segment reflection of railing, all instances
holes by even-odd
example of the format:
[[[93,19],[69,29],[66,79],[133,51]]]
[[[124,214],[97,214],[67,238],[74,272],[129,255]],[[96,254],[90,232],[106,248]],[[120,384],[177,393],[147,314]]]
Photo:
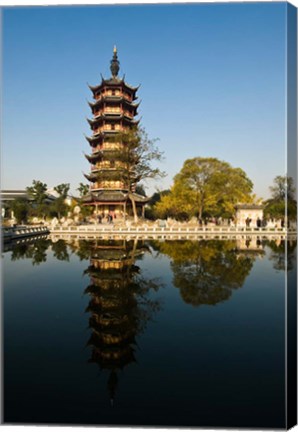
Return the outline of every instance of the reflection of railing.
[[[49,228],[44,226],[36,227],[16,226],[18,227],[7,228],[3,228],[2,231],[4,241],[8,241],[13,239],[17,239],[25,237],[35,236],[49,233]]]

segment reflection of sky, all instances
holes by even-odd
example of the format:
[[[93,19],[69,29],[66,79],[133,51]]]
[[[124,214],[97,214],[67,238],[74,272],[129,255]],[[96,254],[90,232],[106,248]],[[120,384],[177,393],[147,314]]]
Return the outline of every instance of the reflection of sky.
[[[157,292],[149,291],[148,298],[161,300],[161,308],[148,323],[144,333],[136,334],[135,354],[137,362],[128,365],[118,375],[119,381],[114,408],[110,406],[107,388],[108,371],[88,362],[92,348],[86,346],[91,330],[88,326],[90,314],[85,312],[91,297],[83,292],[91,281],[83,272],[90,264],[89,260],[80,261],[73,251],[68,261],[57,261],[49,251],[47,262],[32,267],[30,259],[10,261],[10,253],[4,253],[4,337],[6,410],[16,419],[34,422],[66,422],[92,424],[168,424],[172,421],[177,425],[239,426],[249,421],[251,426],[281,426],[283,408],[284,352],[284,271],[274,271],[268,247],[266,256],[256,259],[242,287],[233,289],[230,298],[214,306],[193,306],[184,302],[178,288],[174,286],[171,259],[151,248],[151,254],[145,253],[142,259],[135,262],[140,268],[140,276],[145,279],[159,278],[162,285]],[[139,303],[144,304],[144,297]]]
[[[4,37],[3,41],[4,73],[3,118],[4,122],[3,141],[4,146],[3,159],[4,175],[2,188],[21,188],[32,183],[32,179],[39,179],[52,186],[62,182],[70,182],[74,192],[79,182],[85,181],[81,171],[88,171],[88,164],[81,153],[90,151],[82,133],[90,133],[85,117],[91,115],[85,99],[90,99],[90,92],[85,82],[95,84],[100,82],[100,72],[109,77],[109,63],[114,43],[118,46],[122,73],[126,73],[127,81],[133,85],[142,84],[139,93],[142,103],[140,109],[142,121],[150,136],[160,138],[159,148],[165,152],[166,160],[162,165],[169,177],[157,186],[161,188],[169,186],[175,173],[179,171],[184,160],[196,156],[210,156],[225,160],[244,169],[255,184],[256,193],[265,197],[274,176],[284,173],[285,101],[285,3],[254,4],[149,5],[133,6],[12,8],[4,10],[3,19]]]

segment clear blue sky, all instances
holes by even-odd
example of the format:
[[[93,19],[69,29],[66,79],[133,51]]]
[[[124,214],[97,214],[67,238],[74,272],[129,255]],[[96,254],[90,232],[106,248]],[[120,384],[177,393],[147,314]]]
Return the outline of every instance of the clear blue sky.
[[[166,156],[161,168],[168,172],[167,178],[150,186],[147,193],[153,192],[155,187],[164,188],[171,185],[173,176],[180,170],[185,159],[197,156],[219,158],[245,170],[254,183],[257,195],[266,198],[269,193],[268,189],[274,177],[285,173],[285,85],[286,3],[216,4],[205,4],[109,6],[16,7],[3,9],[3,82],[2,189],[23,188],[31,184],[33,179],[40,179],[51,187],[63,182],[69,182],[73,193],[80,182],[86,182],[81,171],[88,172],[89,166],[82,153],[91,151],[83,135],[91,133],[85,117],[92,117],[86,99],[92,100],[87,83],[94,85],[100,83],[100,73],[109,78],[109,64],[114,43],[118,48],[121,74],[125,73],[127,82],[132,85],[142,84],[138,94],[142,102],[139,110],[143,124],[151,138],[159,137],[159,146]]]

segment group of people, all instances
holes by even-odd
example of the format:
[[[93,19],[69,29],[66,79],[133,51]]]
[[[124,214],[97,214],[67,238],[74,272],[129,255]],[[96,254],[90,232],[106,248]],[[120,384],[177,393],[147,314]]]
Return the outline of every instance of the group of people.
[[[256,224],[257,228],[265,227],[266,223],[265,219],[263,219],[263,220],[258,217],[256,221]],[[252,219],[248,217],[247,217],[245,221],[246,226],[247,228],[251,226],[250,225],[252,221]]]
[[[107,222],[108,224],[112,224],[113,222],[113,216],[110,212],[106,217]],[[105,218],[105,216],[103,212],[102,214],[97,216],[98,223],[100,223],[101,224]]]

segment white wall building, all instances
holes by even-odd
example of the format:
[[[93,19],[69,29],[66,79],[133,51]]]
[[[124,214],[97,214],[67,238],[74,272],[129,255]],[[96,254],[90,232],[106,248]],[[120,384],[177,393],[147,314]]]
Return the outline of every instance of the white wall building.
[[[247,225],[248,220],[249,222],[248,226],[253,228],[258,226],[258,220],[261,221],[263,220],[263,211],[264,207],[263,205],[253,204],[240,204],[235,207],[236,211],[236,226],[242,227],[246,227]]]

